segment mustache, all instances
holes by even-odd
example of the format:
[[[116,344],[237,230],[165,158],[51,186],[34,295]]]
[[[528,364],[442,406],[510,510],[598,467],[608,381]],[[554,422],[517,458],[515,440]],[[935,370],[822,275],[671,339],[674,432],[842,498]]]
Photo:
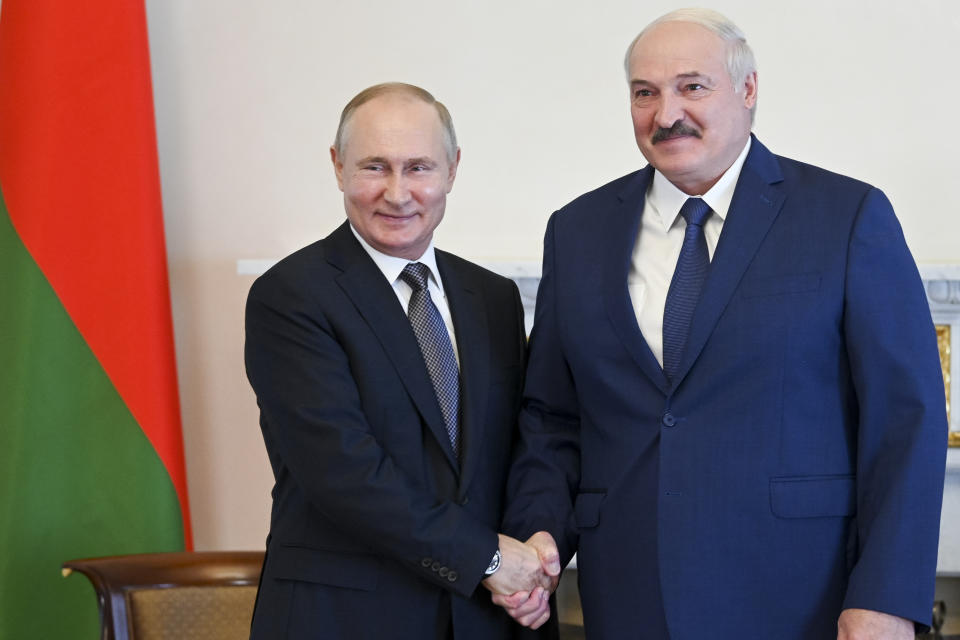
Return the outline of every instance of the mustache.
[[[654,145],[660,142],[673,137],[688,136],[692,136],[698,138],[702,137],[699,131],[679,120],[668,128],[658,127],[651,139]]]

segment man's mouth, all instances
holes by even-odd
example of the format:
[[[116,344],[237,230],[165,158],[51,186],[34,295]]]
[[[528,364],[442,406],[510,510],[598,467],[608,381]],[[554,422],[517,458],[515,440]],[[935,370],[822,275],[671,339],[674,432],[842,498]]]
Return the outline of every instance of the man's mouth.
[[[392,212],[376,211],[377,215],[387,218],[399,221],[415,217],[416,213],[411,213],[407,214]]]

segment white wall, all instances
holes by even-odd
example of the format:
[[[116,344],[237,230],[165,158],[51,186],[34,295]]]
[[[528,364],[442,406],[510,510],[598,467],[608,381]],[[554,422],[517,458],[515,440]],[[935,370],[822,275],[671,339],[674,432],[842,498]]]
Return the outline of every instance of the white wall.
[[[331,231],[343,218],[341,196],[334,183],[327,152],[342,105],[360,89],[380,81],[401,80],[424,86],[451,108],[464,155],[437,245],[477,260],[539,260],[542,232],[549,213],[578,194],[644,164],[633,141],[621,61],[627,43],[650,20],[676,6],[665,2],[547,0],[464,2],[424,0],[412,6],[381,0],[351,3],[298,0],[147,0],[161,169],[190,490],[197,548],[260,548],[266,533],[272,481],[258,430],[256,406],[242,367],[242,313],[251,277],[236,275],[237,258],[277,258]],[[923,262],[959,262],[956,191],[960,138],[955,120],[960,87],[953,77],[960,55],[960,4],[952,0],[915,0],[910,3],[758,0],[727,0],[711,5],[741,24],[757,54],[760,71],[760,103],[755,131],[773,151],[853,175],[882,187],[894,202],[915,256]]]

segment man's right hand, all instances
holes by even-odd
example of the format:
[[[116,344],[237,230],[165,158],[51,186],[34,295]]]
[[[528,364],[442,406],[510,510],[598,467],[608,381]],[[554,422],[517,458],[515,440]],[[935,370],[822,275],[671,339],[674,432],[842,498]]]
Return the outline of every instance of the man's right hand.
[[[550,586],[551,578],[544,572],[538,551],[535,547],[522,542],[504,534],[498,534],[501,557],[501,564],[497,571],[483,580],[484,586],[494,594],[508,595],[523,591],[529,593],[539,586],[546,588]]]
[[[492,599],[494,603],[502,607],[521,625],[536,629],[543,625],[550,617],[549,596],[557,587],[561,570],[559,555],[555,541],[549,533],[542,531],[536,533],[527,540],[526,545],[536,551],[539,571],[538,585],[531,589],[522,589],[509,593],[493,591]],[[503,554],[503,540],[507,536],[501,536],[501,554]],[[514,543],[523,544],[509,537]]]

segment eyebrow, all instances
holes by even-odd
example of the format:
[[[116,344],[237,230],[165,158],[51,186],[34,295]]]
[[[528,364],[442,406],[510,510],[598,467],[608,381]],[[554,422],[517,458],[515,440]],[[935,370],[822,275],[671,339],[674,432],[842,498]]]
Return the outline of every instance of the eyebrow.
[[[358,165],[371,164],[392,164],[388,158],[380,156],[369,156],[359,159],[357,162]],[[415,157],[404,160],[404,166],[408,166],[414,164],[423,164],[431,166],[436,166],[437,162],[429,157]]]
[[[711,82],[714,80],[707,74],[697,71],[691,71],[678,74],[673,78],[676,80],[701,79]],[[630,82],[631,86],[640,85],[654,86],[654,83],[644,79],[635,79]]]
[[[357,160],[356,164],[360,165],[377,163],[380,164],[386,164],[390,162],[386,158],[379,156],[369,156]]]
[[[433,159],[429,157],[414,157],[416,158],[411,158],[406,161],[404,165],[422,164],[433,167],[437,165],[437,162]]]
[[[714,79],[710,75],[697,71],[690,72],[679,74],[676,77],[681,80],[688,79],[701,79],[709,83],[715,83]]]

